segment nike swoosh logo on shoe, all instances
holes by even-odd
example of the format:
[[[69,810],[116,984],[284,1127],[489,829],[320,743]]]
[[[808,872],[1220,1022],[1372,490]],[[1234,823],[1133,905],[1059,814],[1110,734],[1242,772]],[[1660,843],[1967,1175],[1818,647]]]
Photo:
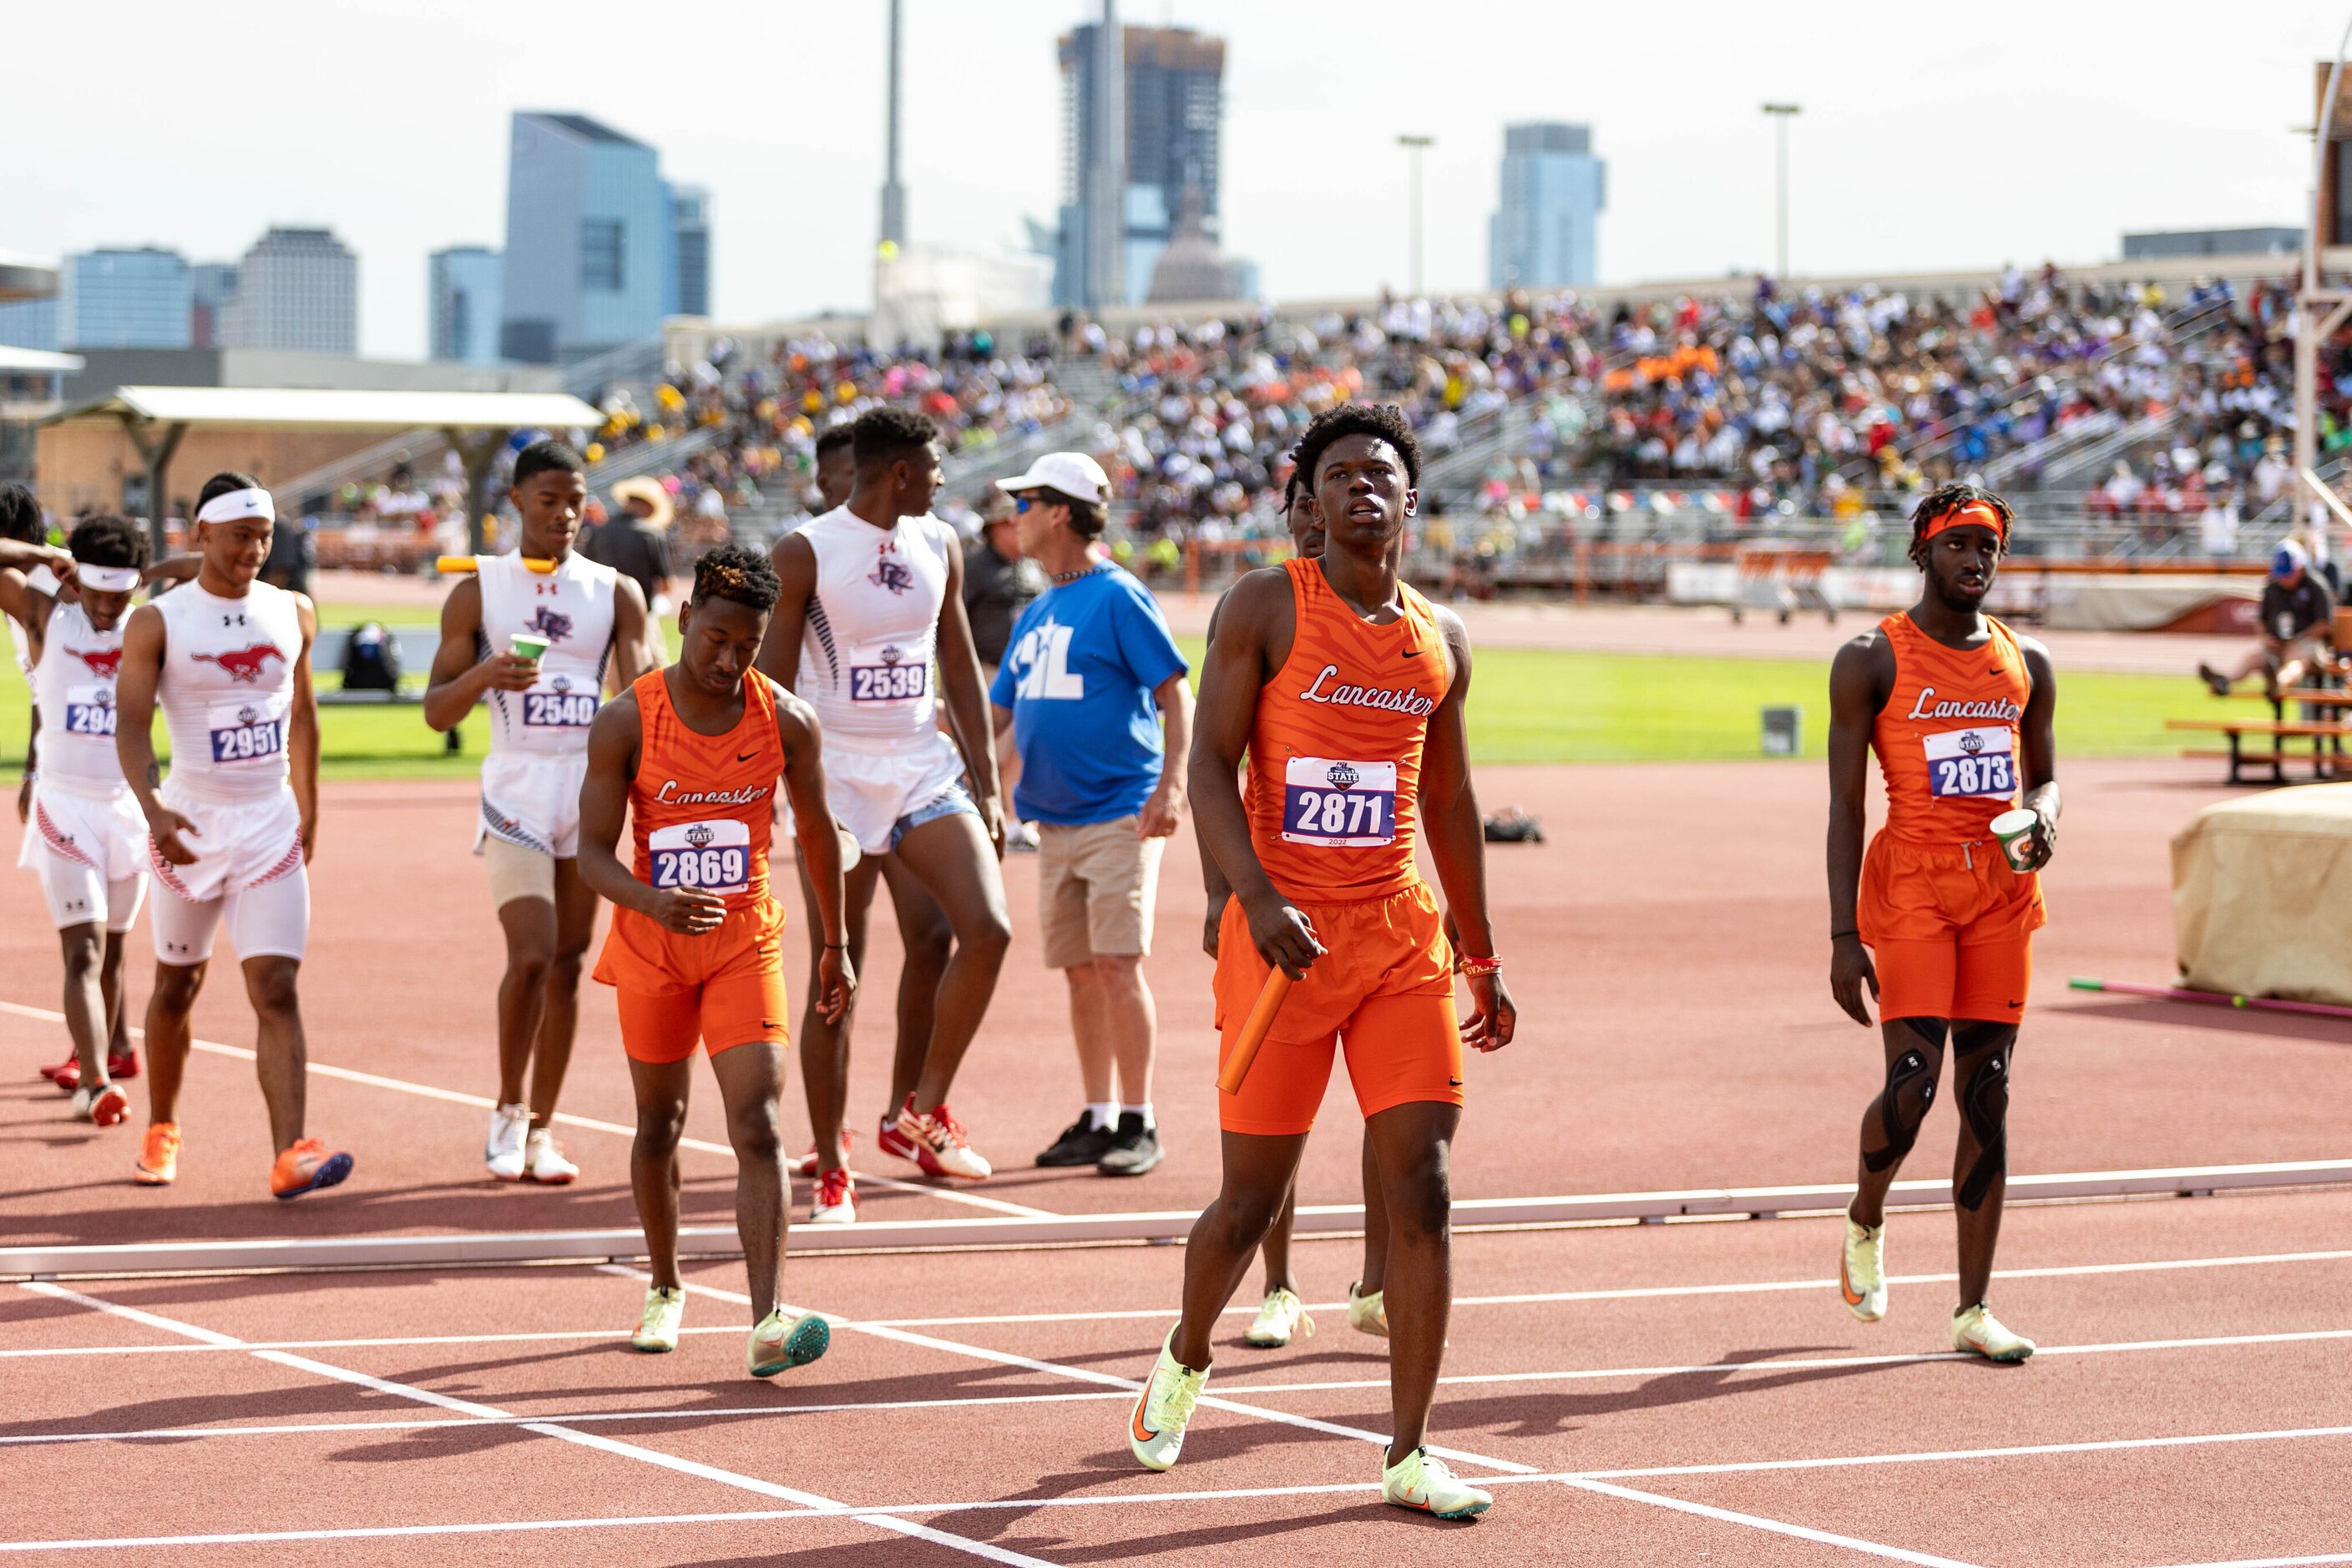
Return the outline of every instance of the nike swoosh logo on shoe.
[[[1132,1434],[1137,1441],[1148,1443],[1155,1440],[1160,1434],[1147,1428],[1144,1423],[1144,1414],[1149,1396],[1148,1389],[1143,1398],[1139,1400],[1132,1414]]]
[[[1853,1290],[1849,1282],[1848,1264],[1842,1258],[1841,1265],[1840,1288],[1842,1295],[1849,1306],[1857,1306],[1863,1304],[1864,1297]]]

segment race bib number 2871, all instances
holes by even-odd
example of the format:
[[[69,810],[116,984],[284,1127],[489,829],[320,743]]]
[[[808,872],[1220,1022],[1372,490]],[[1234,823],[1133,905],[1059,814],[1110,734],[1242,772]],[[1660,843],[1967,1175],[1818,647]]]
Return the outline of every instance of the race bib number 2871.
[[[1396,826],[1397,765],[1394,762],[1358,762],[1296,756],[1286,764],[1282,837],[1287,842],[1328,847],[1385,846],[1394,841]]]
[[[2006,725],[1935,733],[1924,737],[1931,792],[1935,797],[2011,797],[2019,787],[2014,765],[2014,731]]]

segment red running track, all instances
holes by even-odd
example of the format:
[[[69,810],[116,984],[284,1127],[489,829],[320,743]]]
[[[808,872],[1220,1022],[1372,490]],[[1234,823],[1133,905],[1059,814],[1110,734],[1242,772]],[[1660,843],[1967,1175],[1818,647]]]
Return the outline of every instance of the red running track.
[[[1498,927],[1523,1016],[1518,1045],[1470,1064],[1470,1107],[1454,1163],[1461,1195],[1490,1197],[1838,1181],[1850,1177],[1853,1126],[1882,1078],[1875,1039],[1837,1014],[1827,994],[1817,764],[1757,763],[1484,770],[1485,801],[1520,804],[1547,819],[1553,842],[1490,852]],[[127,1182],[136,1131],[79,1128],[31,1068],[63,1053],[54,940],[33,897],[0,901],[0,1231],[33,1242],[627,1226],[634,1220],[625,1178],[631,1102],[608,993],[590,983],[565,1109],[603,1124],[562,1130],[586,1177],[568,1190],[520,1189],[484,1179],[478,1159],[492,1073],[491,1004],[503,954],[469,840],[473,795],[446,784],[329,785],[313,948],[303,976],[314,1063],[395,1080],[405,1089],[313,1075],[312,1125],[358,1153],[356,1179],[327,1198],[284,1206],[265,1198],[266,1129],[248,1065],[230,1055],[199,1054],[186,1092],[181,1184],[160,1194]],[[2352,1092],[2352,1031],[2332,1024],[2067,993],[2069,973],[2161,980],[2171,969],[2168,837],[2221,792],[2204,766],[2139,762],[2070,765],[2067,821],[2013,1096],[2012,1160],[2025,1173],[2342,1157],[2347,1152],[2338,1107]],[[1156,1174],[1132,1183],[1031,1169],[1027,1161],[1075,1111],[1078,1092],[1060,982],[1039,965],[1033,858],[1007,860],[1016,944],[956,1096],[957,1109],[1002,1171],[991,1183],[950,1193],[866,1184],[866,1212],[875,1218],[1196,1207],[1215,1186],[1213,1055],[1195,851],[1183,835],[1168,855],[1150,978],[1159,998],[1163,1053],[1156,1099],[1171,1155]],[[853,1126],[867,1134],[883,1107],[894,940],[878,921],[853,1086]],[[1357,1116],[1338,1074],[1301,1184],[1307,1202],[1349,1202],[1355,1194]],[[688,1222],[725,1224],[731,1172],[714,1094],[696,1104],[686,1161]],[[197,1010],[198,1037],[245,1048],[252,1026],[235,973],[223,963]],[[1952,1120],[1934,1117],[1907,1173],[1930,1176],[1949,1160]],[[133,1005],[144,1003],[151,958],[143,921],[131,939]],[[786,1123],[804,1128],[795,1073]],[[889,1173],[865,1140],[856,1163]]]
[[[1307,1243],[1300,1259],[1322,1331],[1282,1352],[1243,1349],[1234,1314],[1181,1465],[1162,1477],[1135,1468],[1121,1440],[1132,1390],[1170,1317],[1182,1255],[1173,1247],[794,1260],[787,1293],[836,1318],[832,1353],[769,1384],[741,1375],[740,1274],[728,1264],[694,1268],[684,1348],[667,1357],[626,1349],[639,1284],[592,1268],[0,1286],[2,1551],[42,1561],[355,1564],[520,1561],[1264,1563],[1273,1549],[1343,1562],[2063,1563],[2122,1568],[2352,1554],[2352,1415],[2341,1393],[2352,1370],[2352,1194],[2323,1193],[2022,1208],[2011,1215],[1996,1304],[2044,1348],[2025,1368],[1996,1368],[1941,1353],[1951,1290],[1948,1215],[1898,1215],[1890,1242],[1894,1310],[1882,1325],[1856,1324],[1836,1299],[1833,1220],[1689,1224],[1467,1235],[1433,1436],[1498,1495],[1475,1526],[1381,1509],[1371,1489],[1386,1415],[1384,1353],[1330,1304],[1356,1265],[1352,1241]]]

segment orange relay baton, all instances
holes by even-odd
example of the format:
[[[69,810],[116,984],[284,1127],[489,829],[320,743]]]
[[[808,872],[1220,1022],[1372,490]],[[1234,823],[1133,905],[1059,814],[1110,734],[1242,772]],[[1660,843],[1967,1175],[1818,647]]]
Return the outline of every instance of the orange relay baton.
[[[1238,1094],[1294,982],[1284,968],[1272,967],[1231,1055],[1216,1080],[1221,1092],[1229,1095]]]

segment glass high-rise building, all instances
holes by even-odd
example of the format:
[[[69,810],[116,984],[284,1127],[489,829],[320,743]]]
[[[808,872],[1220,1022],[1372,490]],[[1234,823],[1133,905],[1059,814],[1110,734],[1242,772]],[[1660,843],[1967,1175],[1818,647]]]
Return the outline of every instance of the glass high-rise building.
[[[1080,24],[1058,42],[1064,103],[1064,182],[1055,282],[1056,304],[1085,305],[1142,301],[1160,253],[1173,236],[1189,184],[1197,187],[1202,231],[1213,241],[1220,235],[1223,39],[1185,28],[1123,26],[1119,42],[1123,49],[1124,182],[1118,213],[1097,213],[1098,23]],[[1117,225],[1124,301],[1090,298],[1087,234],[1108,223]]]
[[[226,307],[237,293],[238,266],[234,263],[201,263],[191,266],[192,307],[191,346],[204,348],[221,346]]]
[[[656,149],[585,116],[568,112],[518,111],[512,116],[506,239],[503,254],[499,349],[502,358],[541,364],[571,360],[659,333],[671,261],[671,197],[659,172]]]
[[[57,333],[61,348],[187,348],[191,339],[191,280],[189,265],[177,251],[151,247],[133,249],[100,249],[67,257],[59,268],[57,304]]]
[[[488,365],[499,363],[503,259],[498,251],[479,247],[457,247],[431,253],[428,265],[429,356],[434,360]]]
[[[328,229],[272,227],[247,252],[237,269],[236,291],[222,310],[219,343],[226,348],[299,351],[352,356],[358,353],[358,268],[356,257]]]
[[[0,345],[55,352],[59,348],[58,300],[54,294],[0,302]]]
[[[1490,220],[1489,287],[1496,290],[1590,285],[1597,279],[1597,222],[1605,204],[1605,163],[1591,153],[1591,133],[1588,126],[1552,122],[1507,125],[1498,208]]]
[[[710,316],[710,195],[706,187],[680,184],[668,186],[669,241],[664,304],[664,315]]]

